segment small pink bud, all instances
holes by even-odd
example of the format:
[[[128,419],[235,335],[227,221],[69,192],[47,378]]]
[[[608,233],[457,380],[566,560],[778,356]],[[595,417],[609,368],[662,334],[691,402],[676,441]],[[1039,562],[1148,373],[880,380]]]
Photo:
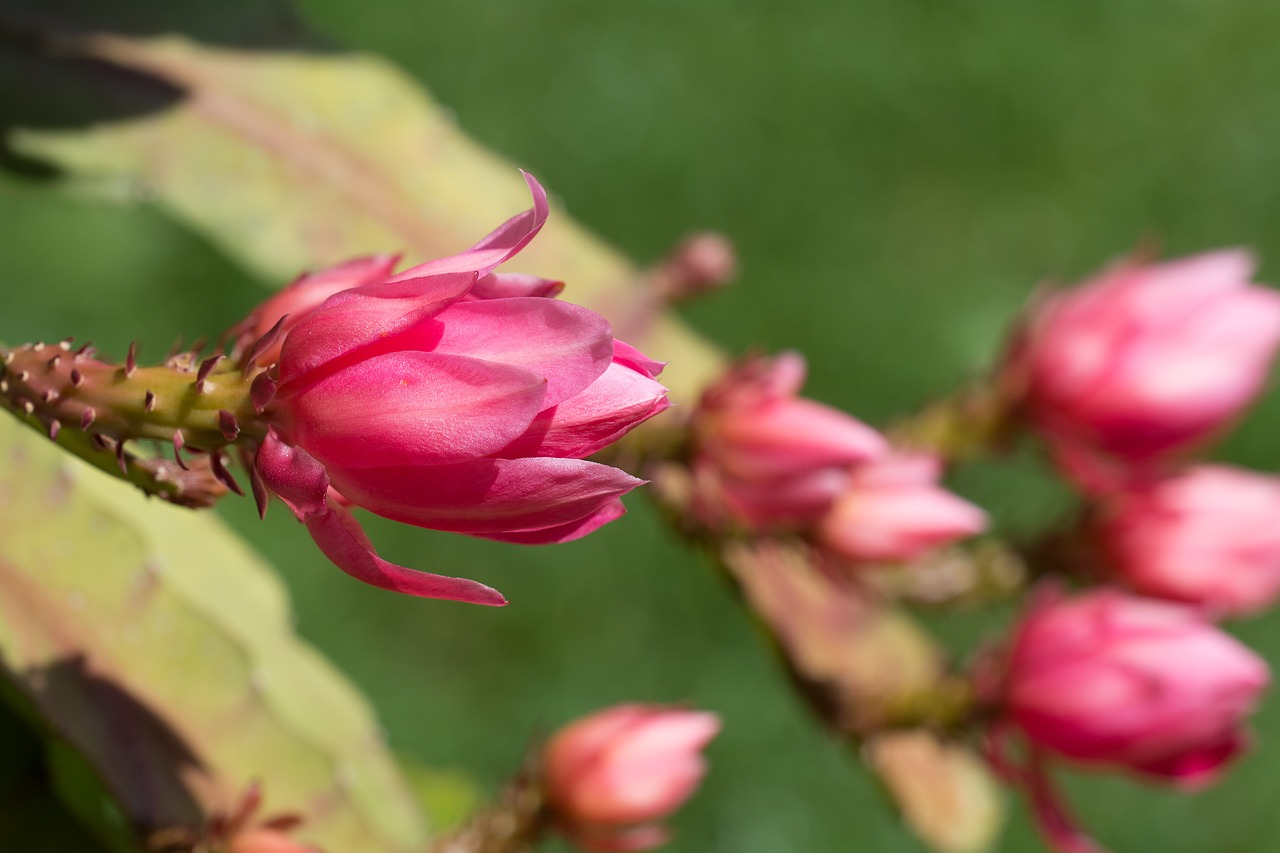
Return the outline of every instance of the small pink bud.
[[[1013,351],[1007,376],[1021,391],[1027,414],[1060,451],[1097,450],[1126,463],[1142,463],[1205,440],[1241,412],[1261,390],[1280,339],[1280,294],[1250,283],[1255,264],[1250,254],[1239,250],[1225,250],[1160,264],[1120,263],[1077,289],[1055,294],[1038,306]]]
[[[1105,590],[1070,598],[1045,600],[1027,614],[1014,635],[1001,688],[993,698],[1008,723],[1022,731],[1034,747],[1099,767],[1122,768],[1183,787],[1206,785],[1246,745],[1245,718],[1253,711],[1270,678],[1265,661],[1208,622],[1193,609]]]
[[[734,278],[738,268],[737,254],[731,241],[724,235],[714,232],[698,232],[686,236],[652,272],[653,285],[667,300],[676,301],[692,298],[722,288]]]
[[[789,352],[772,359],[754,359],[741,364],[706,393],[694,418],[697,445],[694,466],[704,512],[710,519],[723,512],[740,523],[753,526],[802,525],[817,520],[845,486],[850,466],[885,454],[888,444],[878,432],[841,411],[797,395],[805,377],[805,360],[797,353]]]
[[[818,538],[830,550],[848,559],[860,562],[904,562],[916,559],[941,546],[982,531],[986,525],[986,515],[981,509],[937,486],[942,466],[936,457],[923,454],[902,454],[866,463],[853,469],[846,489],[822,520],[818,529]]]
[[[545,777],[548,802],[564,832],[581,845],[595,850],[646,850],[659,846],[667,840],[667,831],[657,823],[676,811],[693,793],[707,769],[701,751],[721,727],[715,714],[655,706],[631,704],[618,706],[585,717],[558,731],[545,750]]]
[[[511,219],[467,251],[389,276],[371,259],[352,263],[361,283],[331,293],[317,306],[311,297],[330,289],[316,284],[296,291],[302,316],[284,335],[270,388],[254,400],[268,426],[255,459],[256,482],[282,498],[333,562],[362,581],[402,593],[496,605],[506,603],[498,592],[473,581],[405,569],[380,559],[347,509],[350,504],[403,523],[510,542],[541,544],[578,539],[624,513],[620,497],[642,482],[626,472],[585,459],[668,406],[665,390],[653,377],[660,366],[614,338],[607,320],[585,308],[545,297],[558,286],[542,279],[493,273],[537,234],[549,214],[545,192],[533,177],[526,175],[535,206]],[[277,301],[268,314],[284,309]]]
[[[1244,614],[1267,608],[1280,594],[1280,479],[1226,466],[1198,466],[1178,476],[1116,494],[1108,501],[1099,528],[1102,542],[1120,579],[1137,592],[1202,605],[1214,614]]]

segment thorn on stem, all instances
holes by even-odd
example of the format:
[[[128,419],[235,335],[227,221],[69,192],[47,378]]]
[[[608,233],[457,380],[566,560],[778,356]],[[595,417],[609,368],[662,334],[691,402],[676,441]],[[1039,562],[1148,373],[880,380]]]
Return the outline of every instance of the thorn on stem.
[[[50,439],[56,441],[57,438],[61,430],[61,425],[60,421],[55,419],[50,422],[48,429],[48,434]]]
[[[215,477],[237,495],[243,496],[244,492],[231,474],[226,468],[220,451],[210,451],[209,455],[211,470]]]
[[[195,381],[198,387],[206,384],[205,381],[212,372],[219,362],[226,358],[222,355],[214,355],[202,361],[198,369]]]
[[[124,370],[126,377],[131,377],[136,370],[137,366],[137,341],[130,343],[125,363]]]
[[[225,410],[219,410],[218,414],[219,418],[219,426],[223,436],[228,442],[234,442],[239,434],[240,430],[236,417],[232,412]]]
[[[149,389],[145,392],[144,403],[144,412],[150,413],[156,408],[157,398],[153,391]]]
[[[96,417],[96,410],[92,407],[86,407],[82,413],[81,417],[80,426],[82,431],[87,430],[92,424]]]
[[[190,470],[189,467],[183,458],[181,452],[185,444],[185,438],[180,430],[176,430],[173,435],[172,441],[175,460],[178,465],[185,471]]]
[[[44,404],[53,404],[59,397],[58,392],[54,389],[46,389],[41,395],[41,399]]]
[[[70,380],[73,388],[80,388],[84,380],[83,375],[79,370],[73,368],[70,372]]]
[[[242,378],[246,377],[255,364],[258,357],[275,343],[280,334],[288,315],[287,314],[280,317],[278,321],[265,333],[253,343],[243,359]]]

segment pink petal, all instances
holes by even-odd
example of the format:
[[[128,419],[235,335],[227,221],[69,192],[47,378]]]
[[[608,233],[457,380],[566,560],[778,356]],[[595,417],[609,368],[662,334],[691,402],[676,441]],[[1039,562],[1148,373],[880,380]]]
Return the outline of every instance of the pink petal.
[[[544,407],[554,406],[584,390],[606,370],[612,360],[612,331],[606,319],[588,309],[569,303],[533,297],[516,298],[457,303],[435,318],[430,332],[440,337],[421,347],[436,352],[464,355],[519,367],[544,377],[548,382]],[[428,333],[424,327],[418,332],[425,337]]]
[[[477,582],[411,570],[380,559],[357,522],[339,501],[329,502],[329,481],[323,466],[305,451],[285,444],[270,430],[255,459],[255,466],[267,488],[276,493],[305,524],[321,551],[342,570],[364,582],[388,590],[414,595],[496,606],[507,604],[501,593]]]
[[[861,462],[883,455],[888,449],[888,443],[877,431],[841,411],[805,398],[776,400],[747,410],[729,412],[724,415],[714,453],[723,467],[737,476],[749,478],[770,478],[807,468],[836,465],[841,466]]]
[[[497,451],[522,434],[543,406],[545,380],[522,368],[453,355],[409,351],[384,354],[346,367],[287,400],[277,400],[282,435],[288,442],[303,446],[325,463],[356,467],[440,464],[472,459]]]
[[[527,431],[510,445],[496,454],[504,458],[516,458],[526,456],[549,456],[569,458],[584,458],[612,443],[634,427],[669,407],[665,388],[644,374],[615,362],[583,392],[539,414]]]
[[[403,280],[424,275],[469,271],[475,271],[482,277],[516,254],[538,233],[548,217],[549,211],[545,190],[531,174],[521,171],[533,198],[533,207],[509,219],[465,252],[445,258],[428,262],[400,273],[394,280]]]
[[[404,568],[381,559],[358,528],[354,519],[345,509],[330,506],[326,512],[310,515],[304,521],[318,547],[332,562],[349,575],[365,583],[394,592],[418,596],[493,606],[503,606],[508,602],[498,591],[472,580],[445,576]]]
[[[521,297],[538,297],[547,298],[557,296],[564,288],[564,283],[531,275],[512,273],[498,273],[494,272],[481,278],[468,294],[468,299],[487,299]]]
[[[323,465],[305,451],[288,445],[281,440],[274,428],[270,428],[255,457],[254,464],[265,486],[282,499],[299,520],[304,520],[306,516],[324,511],[326,496],[330,483]]]
[[[328,472],[336,488],[351,501],[386,518],[428,528],[480,535],[536,531],[581,521],[643,482],[617,469],[583,460],[544,458],[484,459],[446,465],[363,468],[328,467]]]
[[[519,544],[535,545],[564,543],[584,537],[608,523],[617,519],[626,513],[625,507],[620,499],[613,499],[592,514],[578,521],[537,530],[509,533],[478,534],[488,539]]]
[[[417,279],[393,284],[384,282],[346,290],[332,296],[300,322],[286,337],[281,353],[279,383],[283,386],[300,379],[309,381],[322,366],[331,370],[374,353],[398,348],[395,338],[464,296],[476,280],[475,273],[462,272]]]
[[[614,339],[614,361],[622,364],[652,378],[656,378],[663,370],[665,363],[651,359],[634,347],[619,340]]]

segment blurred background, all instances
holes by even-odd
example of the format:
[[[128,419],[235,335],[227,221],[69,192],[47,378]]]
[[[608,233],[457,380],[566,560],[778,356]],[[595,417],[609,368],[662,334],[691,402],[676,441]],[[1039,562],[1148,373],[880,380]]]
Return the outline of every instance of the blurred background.
[[[454,111],[463,130],[540,178],[575,217],[643,265],[656,260],[689,229],[710,228],[729,234],[741,253],[741,278],[729,291],[683,310],[693,325],[729,350],[799,348],[811,360],[810,394],[879,424],[979,373],[999,348],[1005,326],[1037,283],[1074,281],[1142,244],[1170,256],[1235,244],[1257,250],[1264,280],[1280,280],[1280,5],[1253,0],[1094,0],[1039,5],[1009,0],[862,0],[792,3],[757,0],[542,1],[299,0],[300,15],[335,48],[378,53],[401,65]],[[618,700],[686,702],[724,715],[706,788],[678,818],[674,853],[809,853],[922,851],[845,748],[816,730],[730,588],[670,534],[640,493],[628,517],[582,542],[550,549],[522,549],[368,521],[371,536],[390,559],[496,584],[513,603],[502,611],[396,597],[355,583],[329,565],[280,506],[261,524],[249,501],[226,501],[220,512],[280,569],[293,595],[299,631],[343,668],[373,700],[397,754],[420,764],[464,770],[490,789],[515,767],[532,734]],[[245,315],[266,291],[213,246],[145,205],[124,208],[6,174],[0,178],[0,340],[90,338],[116,357],[138,336],[145,357],[159,358],[173,338],[215,334]],[[1217,788],[1191,799],[1111,778],[1072,777],[1069,787],[1086,824],[1115,851],[1264,851],[1280,849],[1280,708],[1271,700],[1257,719],[1258,747]],[[1005,532],[1024,530],[1061,510],[1064,496],[1034,464],[960,470],[955,488],[988,507]],[[1280,466],[1280,393],[1272,392],[1215,457],[1271,471]],[[1004,615],[978,612],[928,618],[958,651],[999,630]],[[1230,626],[1274,663],[1280,663],[1280,615]],[[1016,806],[1001,851],[1035,851],[1039,842]]]

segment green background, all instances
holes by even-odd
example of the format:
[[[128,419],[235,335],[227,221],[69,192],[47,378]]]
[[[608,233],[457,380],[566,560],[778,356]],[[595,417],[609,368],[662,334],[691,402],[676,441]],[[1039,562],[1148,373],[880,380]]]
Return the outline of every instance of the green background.
[[[657,258],[688,229],[719,228],[739,245],[743,275],[730,291],[685,310],[692,323],[731,350],[801,348],[811,360],[810,394],[879,422],[904,412],[981,370],[999,346],[1005,325],[1038,282],[1071,281],[1145,242],[1171,256],[1226,245],[1250,245],[1262,258],[1262,278],[1280,278],[1280,6],[1258,0],[1078,0],[1047,5],[1016,0],[867,0],[809,3],[690,0],[613,4],[584,0],[364,3],[303,0],[302,15],[337,45],[386,55],[427,85],[473,136],[539,176],[575,217],[643,263]],[[465,769],[491,787],[515,766],[532,733],[622,700],[683,701],[722,713],[726,729],[711,749],[714,770],[700,796],[678,817],[676,851],[755,853],[921,850],[843,748],[816,731],[734,598],[702,561],[671,538],[639,494],[628,518],[577,544],[542,550],[503,546],[369,521],[370,533],[390,559],[492,582],[513,601],[502,611],[400,598],[358,585],[327,564],[280,506],[261,524],[247,501],[227,502],[222,511],[283,572],[296,600],[299,630],[347,671],[373,699],[398,753],[428,764]],[[265,292],[210,246],[144,206],[125,210],[5,176],[0,184],[0,340],[91,338],[117,356],[134,336],[157,358],[173,337],[215,333],[243,316]],[[1280,848],[1280,711],[1269,701],[1257,721],[1259,747],[1219,787],[1192,799],[1115,779],[1075,778],[1070,789],[1088,825],[1115,851],[1266,851]],[[1006,530],[1021,530],[1055,510],[1060,496],[1036,469],[960,471],[958,487],[991,510]],[[1217,456],[1269,470],[1280,464],[1280,394],[1272,393]],[[1280,662],[1280,619],[1264,617],[1232,626],[1271,660]],[[938,619],[938,629],[965,643],[999,626],[983,613]],[[1032,830],[1017,808],[1001,851],[1037,850]]]

